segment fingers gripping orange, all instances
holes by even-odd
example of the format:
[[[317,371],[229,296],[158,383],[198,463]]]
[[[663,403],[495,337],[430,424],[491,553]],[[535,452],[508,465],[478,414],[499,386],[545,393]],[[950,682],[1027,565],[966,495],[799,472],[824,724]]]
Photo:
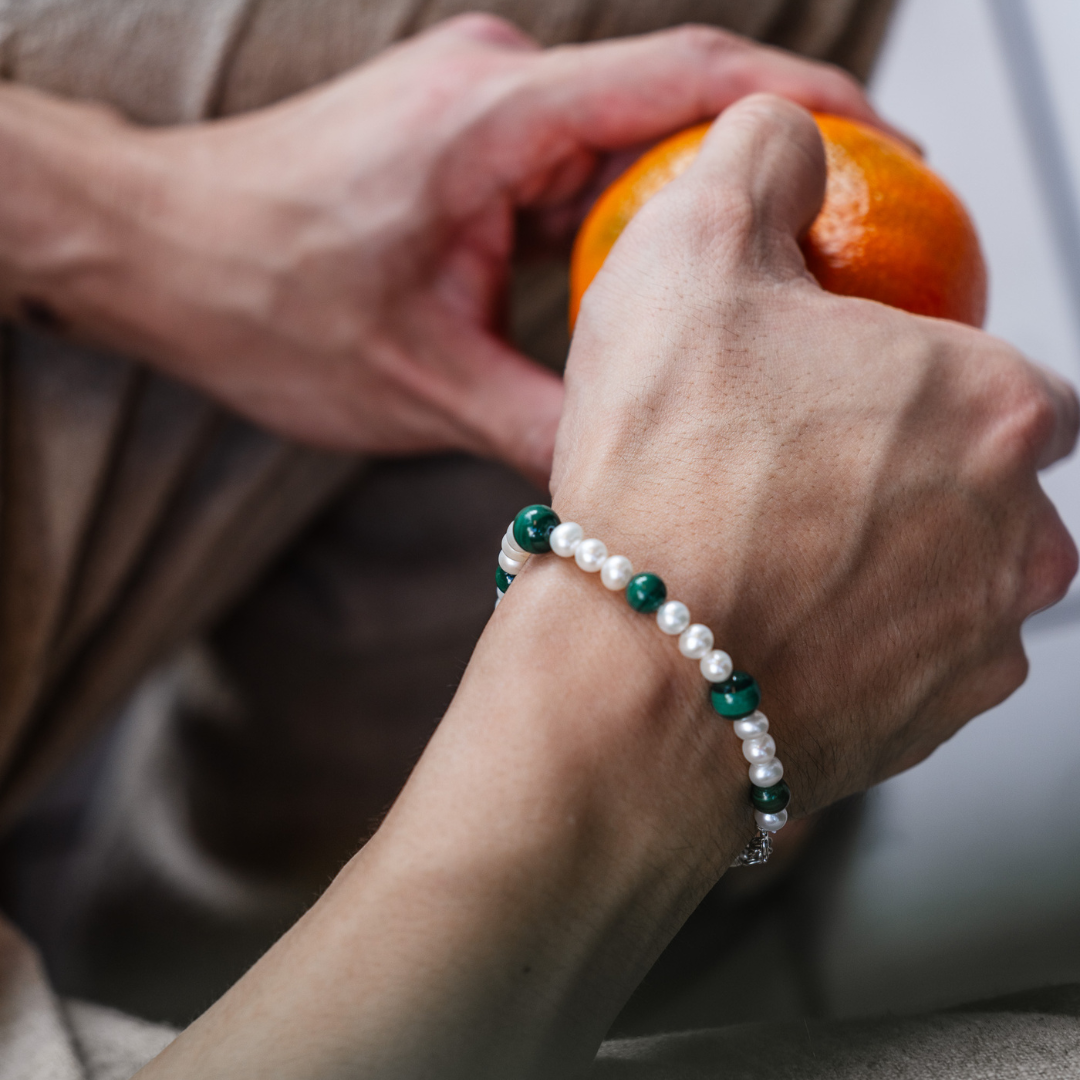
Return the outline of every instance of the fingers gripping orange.
[[[809,269],[824,288],[835,293],[872,299],[918,314],[947,318],[979,326],[985,316],[987,277],[977,235],[963,204],[941,179],[901,143],[864,124],[836,116],[818,114],[814,116],[824,140],[828,172],[823,208],[800,243]],[[579,230],[571,261],[570,322],[575,323],[582,296],[625,226],[650,197],[691,165],[711,124],[701,124],[672,136],[647,152],[603,193]]]

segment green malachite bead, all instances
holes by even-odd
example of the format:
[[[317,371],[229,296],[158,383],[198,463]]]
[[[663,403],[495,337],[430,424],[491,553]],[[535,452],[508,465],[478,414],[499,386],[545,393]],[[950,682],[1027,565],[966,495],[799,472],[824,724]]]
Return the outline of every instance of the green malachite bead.
[[[751,801],[756,809],[766,814],[777,814],[788,806],[790,799],[790,791],[787,784],[782,780],[767,789],[755,785],[751,785]]]
[[[560,523],[559,517],[549,506],[534,504],[523,509],[516,515],[513,525],[513,536],[522,549],[533,554],[543,554],[550,551],[550,534]]]
[[[735,671],[725,682],[712,684],[711,691],[711,701],[716,712],[728,719],[739,719],[750,714],[756,710],[760,701],[760,690],[754,678],[745,672]]]
[[[497,566],[496,578],[496,582],[498,589],[505,593],[511,583],[515,578],[505,573],[501,566]]]
[[[666,600],[667,593],[665,584],[657,575],[650,573],[641,573],[632,577],[626,588],[626,596],[630,606],[639,612],[646,614],[656,612]]]

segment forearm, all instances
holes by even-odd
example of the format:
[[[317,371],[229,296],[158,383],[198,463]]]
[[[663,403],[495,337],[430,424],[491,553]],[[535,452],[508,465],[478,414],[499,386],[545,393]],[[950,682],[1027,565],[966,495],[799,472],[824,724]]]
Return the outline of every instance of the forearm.
[[[22,87],[4,85],[0,87],[0,275],[0,308],[7,317],[26,318],[88,336],[100,337],[111,314],[105,284],[124,275],[139,246],[137,224],[152,195],[136,164],[128,126],[112,112],[97,106],[67,102]]]
[[[315,907],[254,970],[147,1070],[146,1076],[262,1076],[493,1077],[569,1076],[586,1065],[615,1013],[670,936],[748,838],[753,826],[745,800],[745,766],[727,728],[710,715],[696,669],[650,624],[563,561],[550,558],[521,577],[482,640],[453,705],[383,826]]]
[[[63,99],[18,86],[0,85],[0,312],[88,342],[126,352],[233,405],[238,384],[248,389],[247,405],[266,385],[297,407],[305,388],[279,369],[273,343],[258,331],[274,302],[274,270],[266,264],[283,245],[275,229],[282,216],[267,212],[236,172],[246,150],[227,124],[158,129],[136,126],[106,107]]]
[[[288,228],[300,215],[294,203],[266,198],[257,166],[251,175],[240,166],[252,157],[250,133],[265,153],[274,143],[261,119],[160,129],[140,127],[102,106],[64,100],[20,86],[0,86],[0,314],[137,357],[165,373],[190,383],[266,427],[310,441],[353,450],[349,437],[359,441],[362,428],[341,404],[343,380],[362,366],[353,350],[330,373],[305,327],[290,326],[287,333],[275,332],[274,319],[284,307],[306,317],[305,307],[279,279]],[[328,381],[337,412],[310,408],[310,399],[324,393]]]

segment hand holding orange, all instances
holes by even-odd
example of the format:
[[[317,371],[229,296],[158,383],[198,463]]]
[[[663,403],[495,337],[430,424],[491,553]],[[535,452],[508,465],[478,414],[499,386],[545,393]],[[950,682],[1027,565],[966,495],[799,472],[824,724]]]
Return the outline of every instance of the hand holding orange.
[[[800,243],[809,269],[827,291],[879,301],[917,314],[940,317],[980,326],[985,316],[987,277],[977,235],[962,202],[922,160],[900,142],[865,124],[837,116],[814,115],[824,142],[828,171],[823,208]],[[575,323],[582,296],[624,228],[648,199],[691,165],[711,124],[702,124],[687,129],[656,145],[604,191],[584,222],[575,241],[571,264],[570,322]]]

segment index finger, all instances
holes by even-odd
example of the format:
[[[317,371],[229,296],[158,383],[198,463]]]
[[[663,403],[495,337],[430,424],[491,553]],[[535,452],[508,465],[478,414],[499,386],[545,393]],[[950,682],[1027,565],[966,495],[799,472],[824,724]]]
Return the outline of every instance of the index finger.
[[[1033,362],[1032,366],[1044,385],[1053,409],[1054,417],[1048,437],[1037,462],[1037,469],[1043,469],[1071,454],[1075,447],[1080,429],[1080,405],[1075,388],[1050,369]]]
[[[537,58],[535,79],[537,120],[559,123],[576,142],[597,150],[615,150],[655,139],[696,122],[714,118],[737,99],[759,91],[774,93],[816,111],[836,113],[858,119],[898,135],[875,111],[855,79],[835,66],[808,60],[708,26],[686,26],[637,37],[551,49]]]

